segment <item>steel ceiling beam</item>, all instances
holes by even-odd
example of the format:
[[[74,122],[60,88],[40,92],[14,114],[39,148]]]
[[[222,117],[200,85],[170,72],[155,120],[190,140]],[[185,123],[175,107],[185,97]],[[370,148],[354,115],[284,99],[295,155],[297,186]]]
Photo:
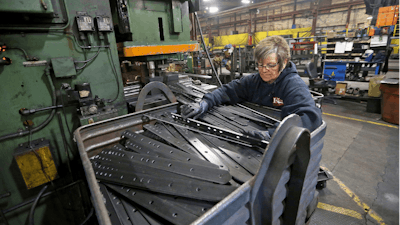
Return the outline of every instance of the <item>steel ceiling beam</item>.
[[[343,3],[335,4],[329,6],[325,6],[322,10],[318,9],[318,15],[329,13],[328,10],[340,8],[345,8],[345,6],[347,11],[347,7],[352,6],[364,4],[364,0],[358,0],[356,1]],[[257,21],[263,20],[267,20],[289,16],[294,16],[309,12],[311,10],[309,9],[305,9],[303,10],[299,10],[286,13],[271,15],[253,18]],[[246,20],[240,20],[229,22],[223,23],[219,23],[219,28],[234,25],[245,23],[248,24],[249,20],[245,19]],[[217,25],[207,25],[210,26],[212,30],[213,29],[217,27]]]

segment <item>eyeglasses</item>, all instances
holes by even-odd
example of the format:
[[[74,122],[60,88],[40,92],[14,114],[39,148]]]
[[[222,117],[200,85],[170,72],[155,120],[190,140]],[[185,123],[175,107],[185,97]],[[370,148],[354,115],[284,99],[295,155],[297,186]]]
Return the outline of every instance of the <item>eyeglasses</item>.
[[[256,65],[259,69],[260,71],[262,68],[267,69],[271,69],[276,67],[279,63],[278,61],[276,64],[270,64],[264,65],[256,63]]]

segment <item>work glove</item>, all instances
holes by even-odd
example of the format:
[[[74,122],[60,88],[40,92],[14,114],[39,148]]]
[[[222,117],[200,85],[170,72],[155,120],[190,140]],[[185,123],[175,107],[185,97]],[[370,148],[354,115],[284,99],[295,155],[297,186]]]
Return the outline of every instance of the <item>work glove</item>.
[[[256,130],[253,130],[249,131],[245,131],[245,133],[244,134],[258,139],[265,140],[269,140],[271,137],[269,133],[269,131],[262,131]]]
[[[191,103],[181,106],[181,114],[185,119],[190,118],[196,119],[203,115],[204,113],[208,111],[209,104],[204,100],[199,103]]]

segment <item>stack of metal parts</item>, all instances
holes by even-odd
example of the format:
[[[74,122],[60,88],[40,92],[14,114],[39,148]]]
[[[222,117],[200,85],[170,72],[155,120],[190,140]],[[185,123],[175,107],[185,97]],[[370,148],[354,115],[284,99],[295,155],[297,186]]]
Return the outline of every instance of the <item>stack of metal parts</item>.
[[[215,204],[223,199],[243,183],[249,180],[257,173],[267,142],[256,139],[242,134],[246,130],[265,129],[273,124],[269,120],[237,106],[221,106],[216,107],[205,115],[201,121],[185,119],[176,114],[171,113],[153,114],[146,114],[145,117],[156,119],[157,123],[144,125],[145,132],[141,133],[126,131],[122,133],[120,143],[108,149],[104,149],[91,159],[96,178],[101,182],[100,188],[105,200],[112,224],[190,224]],[[279,199],[277,208],[282,208],[276,216],[278,221],[283,211],[282,202],[286,195],[285,186],[289,179],[289,170],[280,184],[281,191],[277,194]]]
[[[244,133],[251,130],[263,130],[263,128],[258,126],[254,126],[246,124],[246,120],[251,120],[256,121],[260,124],[263,124],[267,127],[272,125],[280,121],[273,118],[267,115],[262,116],[258,113],[250,112],[244,106],[240,107],[236,106],[224,106],[222,107],[215,107],[209,111],[206,115],[202,117],[202,120],[208,123],[234,131]],[[300,211],[304,213],[298,221],[304,221],[305,218],[309,218],[315,209],[318,196],[318,192],[316,191],[317,183],[322,182],[327,179],[318,180],[318,175],[324,173],[324,171],[320,171],[319,165],[322,158],[323,138],[325,134],[326,125],[324,124],[312,133],[310,152],[311,150],[310,161],[307,170],[300,205]],[[178,101],[185,104],[192,102],[198,102],[207,91],[201,89],[192,84],[186,84],[186,86],[181,85],[179,86],[180,90],[174,87],[171,91],[175,92]],[[317,92],[310,91],[312,95],[317,107],[320,107],[321,100],[324,96]],[[217,114],[223,112],[231,114],[224,118],[219,114]]]
[[[140,84],[135,84],[131,85],[124,87],[124,96],[126,97],[130,97],[139,95],[140,91],[142,87]]]

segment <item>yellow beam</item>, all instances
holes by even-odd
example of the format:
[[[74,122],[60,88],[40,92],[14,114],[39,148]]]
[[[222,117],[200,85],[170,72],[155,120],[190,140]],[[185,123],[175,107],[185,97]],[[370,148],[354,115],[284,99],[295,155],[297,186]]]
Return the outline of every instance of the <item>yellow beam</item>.
[[[162,45],[144,46],[140,46],[124,47],[123,50],[124,56],[127,57],[143,56],[150,55],[169,54],[174,53],[185,52],[198,51],[199,49],[199,44],[195,43],[196,44],[191,44],[169,45]]]

